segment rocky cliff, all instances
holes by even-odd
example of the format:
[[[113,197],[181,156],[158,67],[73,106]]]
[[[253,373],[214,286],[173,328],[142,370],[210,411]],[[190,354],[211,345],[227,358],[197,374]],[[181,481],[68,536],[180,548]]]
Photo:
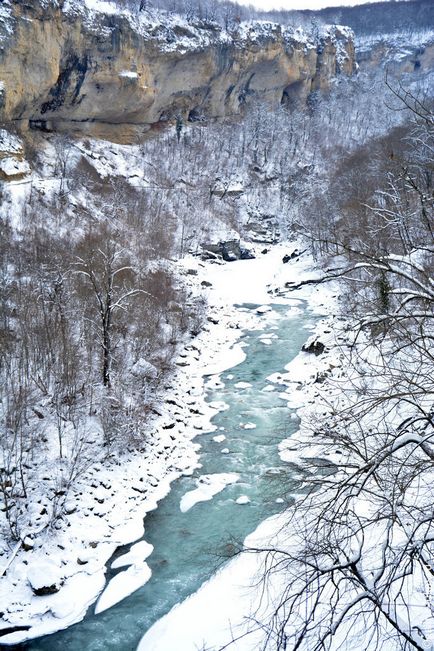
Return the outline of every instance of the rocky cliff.
[[[135,14],[118,10],[111,3],[98,1],[90,4],[90,0],[5,0],[0,10],[0,123],[14,123],[21,131],[28,128],[73,132],[125,142],[135,141],[146,131],[174,119],[190,121],[222,117],[240,113],[246,105],[259,98],[271,104],[304,102],[312,91],[327,89],[336,74],[352,75],[355,63],[354,49],[350,30],[336,27],[324,30],[314,38],[308,38],[302,31],[267,23],[240,24],[229,33],[212,23],[197,21],[193,23],[167,14],[143,12]]]
[[[388,74],[400,78],[404,75],[416,73],[430,73],[434,68],[434,33],[430,30],[414,35],[412,39],[407,35],[398,35],[387,38],[380,36],[369,39],[361,40],[357,52],[357,62],[361,70],[378,69],[387,70]]]

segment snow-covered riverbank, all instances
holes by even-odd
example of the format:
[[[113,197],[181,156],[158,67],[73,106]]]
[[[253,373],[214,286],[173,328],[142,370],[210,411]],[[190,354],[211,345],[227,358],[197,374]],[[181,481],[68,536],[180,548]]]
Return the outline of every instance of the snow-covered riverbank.
[[[21,550],[1,581],[0,594],[4,610],[2,628],[31,627],[2,636],[2,642],[13,643],[63,628],[82,618],[89,604],[96,600],[105,585],[105,565],[117,546],[139,539],[143,534],[143,518],[169,490],[171,481],[182,473],[190,473],[197,462],[197,449],[200,439],[192,440],[201,431],[210,429],[210,420],[218,406],[205,404],[203,376],[219,373],[245,359],[242,348],[236,344],[241,330],[252,327],[254,319],[246,313],[234,312],[233,303],[267,304],[275,299],[269,291],[299,278],[313,262],[306,256],[283,265],[282,258],[295,247],[288,245],[274,248],[266,254],[257,253],[258,258],[221,265],[200,262],[196,259],[185,259],[180,266],[196,290],[206,281],[209,307],[207,328],[179,352],[179,370],[162,399],[160,417],[153,421],[146,452],[125,454],[122,458],[111,458],[107,464],[94,466],[83,476],[68,500],[68,512],[56,532],[43,532],[28,551]],[[131,577],[131,567],[117,577],[117,587],[111,585],[109,594],[102,595],[98,608],[114,603],[146,581],[149,573],[144,556],[136,567],[137,571]],[[44,596],[34,596],[29,580],[46,585],[47,579],[62,586],[57,593]],[[303,294],[309,295],[312,308],[322,310],[321,304],[329,301],[323,292],[310,289]]]
[[[429,513],[432,506],[432,466],[430,461],[423,481],[414,473],[405,496],[398,504],[402,518],[392,535],[383,515],[389,495],[386,490],[364,486],[370,467],[387,459],[392,465],[391,478],[383,466],[385,483],[397,481],[394,473],[404,473],[410,466],[409,460],[423,440],[421,436],[402,433],[402,424],[408,416],[408,410],[388,407],[386,415],[381,402],[371,398],[384,395],[385,378],[392,372],[399,382],[403,372],[409,373],[412,381],[414,368],[410,366],[408,349],[390,358],[390,341],[386,337],[379,342],[369,331],[354,326],[337,307],[332,286],[319,286],[312,291],[288,295],[306,298],[311,307],[324,315],[305,347],[310,353],[302,353],[286,366],[286,372],[267,378],[282,386],[281,396],[300,418],[300,430],[279,445],[282,459],[310,469],[308,481],[315,480],[322,486],[310,499],[299,499],[294,510],[267,518],[244,542],[246,551],[230,561],[194,594],[176,606],[145,633],[137,651],[165,651],[172,648],[182,651],[232,649],[236,651],[250,651],[294,645],[308,621],[312,628],[303,640],[303,648],[310,649],[322,623],[325,637],[333,626],[323,622],[341,619],[336,603],[344,610],[358,603],[360,619],[350,617],[333,632],[330,649],[362,648],[370,651],[378,648],[378,640],[371,634],[378,621],[378,613],[364,604],[366,586],[371,587],[371,577],[387,576],[389,570],[398,571],[390,558],[396,558],[409,544],[413,512]],[[415,571],[405,586],[392,593],[396,598],[393,615],[398,622],[405,622],[411,612],[411,624],[421,648],[430,650],[433,643],[419,631],[431,631],[433,574]],[[321,538],[323,523],[332,521],[337,530],[347,511],[360,519],[360,529],[344,529],[343,540],[327,546],[328,538]],[[354,562],[362,566],[360,584],[352,583],[360,568],[348,573],[348,584],[332,573],[340,553],[343,559],[342,564]],[[416,519],[414,538],[420,537],[422,546],[432,541],[431,524],[421,533]],[[331,477],[324,483],[324,459],[335,464]],[[331,567],[329,583],[318,578],[327,571]],[[399,649],[402,642],[393,640],[387,648]],[[309,569],[316,567],[318,579],[312,579]],[[339,510],[339,496],[348,493]],[[360,438],[349,439],[360,431]],[[336,531],[328,528],[331,538]]]
[[[268,633],[257,621],[269,621],[275,603],[274,599],[284,587],[279,576],[264,593],[257,585],[263,578],[265,554],[246,554],[232,559],[194,594],[176,606],[144,635],[137,651],[165,651],[174,647],[179,651],[192,651],[197,648],[219,649],[231,642],[230,648],[236,651],[253,651],[262,647]],[[313,286],[307,285],[297,292],[286,294],[287,298],[304,298],[310,310],[323,317],[317,324],[307,344],[319,341],[326,347],[324,353],[318,356],[303,351],[291,362],[286,365],[286,373],[275,375],[267,379],[281,386],[280,397],[287,402],[289,408],[296,409],[301,422],[299,432],[279,444],[280,455],[283,460],[309,466],[309,459],[326,456],[332,462],[339,459],[340,449],[325,451],[312,440],[311,420],[319,416],[318,409],[324,407],[324,402],[318,400],[322,375],[335,368],[339,374],[339,368],[345,365],[345,359],[333,329],[338,316],[338,297],[335,284]],[[266,519],[245,541],[245,547],[270,549],[285,545],[288,533],[285,527],[287,516],[284,512]],[[279,291],[286,285],[305,276],[314,277],[313,262],[307,257],[280,268],[271,286],[272,292]],[[327,386],[326,393],[332,390]]]

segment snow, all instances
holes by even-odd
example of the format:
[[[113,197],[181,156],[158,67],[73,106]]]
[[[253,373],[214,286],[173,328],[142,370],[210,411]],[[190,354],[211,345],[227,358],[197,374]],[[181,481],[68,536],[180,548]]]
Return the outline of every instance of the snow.
[[[220,443],[227,439],[225,435],[217,435],[213,437],[213,440],[218,443]]]
[[[234,387],[237,389],[247,389],[251,387],[252,386],[251,383],[242,381],[239,382],[234,384]]]
[[[203,279],[212,282],[208,299],[218,317],[218,323],[209,325],[196,337],[194,348],[186,344],[184,361],[189,365],[180,369],[174,377],[168,395],[175,399],[176,405],[161,401],[161,416],[151,423],[148,438],[150,443],[145,456],[141,453],[127,453],[119,465],[109,463],[91,468],[68,497],[69,510],[74,510],[64,518],[68,524],[58,534],[36,537],[33,551],[18,554],[7,574],[0,582],[0,603],[11,603],[6,619],[8,626],[30,625],[30,631],[18,631],[3,638],[6,643],[14,643],[63,628],[82,619],[89,604],[95,600],[105,586],[105,565],[117,547],[139,540],[144,536],[143,517],[169,492],[171,481],[181,474],[190,475],[197,462],[197,444],[192,439],[200,432],[213,432],[210,420],[216,411],[226,407],[225,403],[208,404],[205,400],[204,378],[220,381],[218,374],[244,360],[245,354],[237,342],[243,330],[263,326],[264,320],[277,318],[277,313],[272,310],[261,316],[254,310],[234,310],[233,303],[271,304],[274,300],[269,290],[300,278],[309,273],[310,258],[282,265],[282,257],[288,248],[277,246],[264,256],[223,265],[201,264],[189,257],[179,263],[179,268],[184,269],[196,264],[199,274],[190,278],[195,288]],[[47,556],[64,568],[64,583],[57,594],[36,598],[21,577],[27,573],[26,564]],[[150,577],[143,557],[138,554],[130,568],[119,574],[120,578],[110,585],[97,608],[102,609],[133,591]],[[214,475],[183,497],[182,508],[191,508],[199,501],[208,500],[239,478],[233,472],[230,477]],[[279,297],[278,302],[294,308],[299,300],[308,297],[313,309],[321,311],[328,295],[326,289],[319,296],[311,287],[291,298]],[[100,435],[90,419],[87,428],[89,437]],[[56,609],[56,617],[47,607],[47,599]],[[177,423],[173,429],[164,430],[162,424]],[[192,406],[201,413],[194,416],[190,410]],[[230,454],[230,448],[222,448],[221,454]],[[104,500],[102,505],[94,500],[95,495]]]
[[[27,577],[34,591],[38,591],[44,588],[51,587],[59,588],[62,580],[62,576],[59,568],[52,561],[47,560],[36,564],[32,564],[29,568]]]
[[[119,73],[119,77],[131,79],[137,79],[138,77],[138,73],[133,71],[124,70],[120,72]]]
[[[229,409],[229,405],[223,401],[212,401],[208,403],[210,408],[215,410],[218,411],[224,411],[228,409]]]
[[[242,495],[236,499],[236,503],[240,505],[245,505],[251,502],[250,498],[246,495]]]
[[[400,33],[393,32],[389,33],[365,34],[357,34],[356,37],[357,48],[360,53],[372,49],[377,45],[387,45],[392,52],[403,48],[407,49],[410,42],[413,47],[411,54],[418,48],[426,46],[434,41],[434,31],[430,25],[419,31],[411,29],[411,33],[405,29]]]
[[[145,541],[141,541],[131,547],[129,552],[117,558],[111,565],[112,569],[116,569],[122,567],[126,565],[132,565],[137,564],[143,561],[152,554],[153,550],[153,546]]]
[[[148,378],[155,379],[158,375],[158,371],[155,366],[146,360],[141,357],[132,367],[131,372],[136,376],[144,378]]]
[[[0,152],[8,154],[22,155],[23,151],[23,144],[21,139],[17,136],[11,133],[5,129],[0,129]],[[4,83],[0,81],[0,92],[4,87]]]
[[[18,176],[24,176],[30,173],[30,167],[27,161],[20,161],[15,158],[11,157],[6,157],[0,160],[0,173],[2,173],[7,177],[12,179]]]
[[[66,628],[82,619],[91,603],[93,603],[105,584],[104,572],[102,571],[97,575],[88,576],[85,572],[77,573],[69,579],[67,585],[64,585],[58,593],[44,597],[34,597],[26,613],[16,617],[15,626],[27,625],[31,620],[33,625],[37,624],[37,634],[42,636]],[[9,644],[18,643],[33,636],[21,631],[2,636],[2,642]],[[10,592],[0,586],[0,603],[5,604],[10,602]]]
[[[214,375],[219,375],[226,370],[242,363],[246,359],[246,355],[239,343],[234,345],[231,345],[222,350],[219,360],[205,366],[203,373],[205,376]]]
[[[0,6],[0,24],[7,34],[13,34],[13,30],[10,18],[12,14],[11,4],[10,4],[9,0],[5,0]],[[0,93],[3,89],[3,83],[4,82],[0,81]],[[0,42],[2,39],[2,35],[0,35]]]
[[[95,609],[95,614],[98,614],[118,603],[144,585],[151,577],[152,573],[146,562],[137,562],[132,565],[126,570],[119,573],[110,581],[98,600]]]
[[[245,430],[251,430],[256,428],[258,426],[254,423],[249,422],[245,423],[240,423],[240,427]]]
[[[143,637],[136,651],[166,651],[171,648],[180,651],[191,651],[197,648],[212,648],[217,649],[227,644],[230,639],[236,639],[238,635],[246,632],[246,628],[241,624],[248,614],[255,611],[261,591],[252,585],[252,577],[258,576],[264,558],[259,554],[242,554],[229,562],[208,581],[193,595],[173,608],[170,613],[158,621]],[[249,538],[250,544],[254,546],[272,538],[271,532],[283,521],[275,518],[267,519]],[[231,646],[235,651],[256,651],[261,648],[262,633],[253,632],[246,637],[239,640]]]
[[[109,15],[113,15],[118,14],[119,10],[116,3],[104,0],[84,0],[86,7],[90,10],[96,12],[100,12]]]
[[[198,487],[195,489],[186,493],[182,498],[180,504],[180,511],[185,512],[192,508],[197,503],[210,500],[217,494],[224,490],[226,486],[237,482],[239,478],[238,473],[215,473],[217,474],[203,475],[196,481]]]

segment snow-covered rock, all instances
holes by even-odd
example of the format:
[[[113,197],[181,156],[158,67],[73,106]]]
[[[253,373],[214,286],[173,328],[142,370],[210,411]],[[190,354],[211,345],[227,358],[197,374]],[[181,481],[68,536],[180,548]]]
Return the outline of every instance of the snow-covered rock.
[[[272,311],[272,307],[269,305],[262,305],[256,309],[256,313],[261,315],[269,312]]]
[[[12,181],[22,179],[30,173],[30,167],[27,161],[8,156],[0,160],[0,180]]]
[[[62,576],[60,568],[54,563],[48,560],[44,561],[36,562],[29,567],[27,577],[30,584],[35,595],[40,596],[49,595],[58,592],[62,584]]]
[[[256,429],[257,425],[256,424],[251,422],[246,422],[248,423],[240,423],[240,427],[245,430],[249,430]]]
[[[21,139],[17,136],[11,133],[5,129],[0,129],[0,156],[12,155],[16,155],[21,156],[23,153],[23,144]],[[0,92],[2,87],[2,82],[0,82]]]
[[[133,366],[131,370],[132,374],[137,377],[140,377],[144,379],[155,379],[158,375],[158,369],[154,365],[143,358],[140,358]]]
[[[240,381],[234,385],[235,388],[240,389],[245,389],[250,388],[252,387],[251,383],[242,381]]]

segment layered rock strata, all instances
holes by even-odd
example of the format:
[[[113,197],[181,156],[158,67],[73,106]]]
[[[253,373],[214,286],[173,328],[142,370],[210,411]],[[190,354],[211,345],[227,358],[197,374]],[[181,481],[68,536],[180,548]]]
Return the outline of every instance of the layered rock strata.
[[[281,102],[289,105],[304,101],[314,90],[326,91],[337,74],[351,75],[356,65],[351,31],[336,27],[326,29],[313,40],[301,31],[269,23],[237,24],[229,33],[213,23],[202,21],[191,22],[162,13],[116,11],[111,3],[99,2],[98,12],[89,8],[80,0],[12,0],[6,0],[0,13],[0,122],[14,124],[20,129],[36,129],[73,132],[125,142],[138,140],[145,131],[172,120],[192,121],[218,118],[241,113],[245,106],[259,99],[274,105]]]

